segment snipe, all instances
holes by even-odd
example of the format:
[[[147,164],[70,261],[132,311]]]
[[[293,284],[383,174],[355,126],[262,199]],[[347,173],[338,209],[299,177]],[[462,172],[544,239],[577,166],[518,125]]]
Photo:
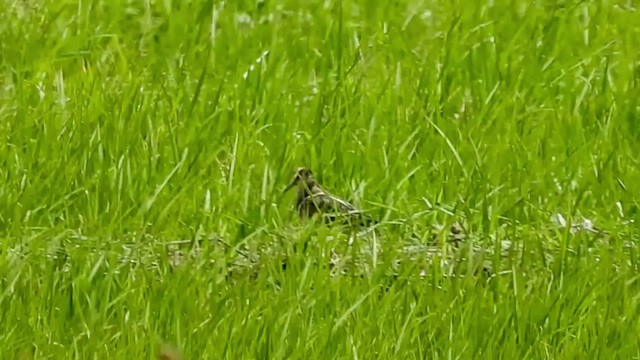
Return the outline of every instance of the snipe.
[[[338,220],[345,224],[364,226],[368,226],[376,222],[366,215],[359,209],[348,202],[325,191],[315,179],[311,170],[302,167],[297,169],[294,178],[284,191],[285,193],[292,188],[297,186],[296,208],[301,218],[310,218],[317,214],[321,216],[328,223],[332,223]]]

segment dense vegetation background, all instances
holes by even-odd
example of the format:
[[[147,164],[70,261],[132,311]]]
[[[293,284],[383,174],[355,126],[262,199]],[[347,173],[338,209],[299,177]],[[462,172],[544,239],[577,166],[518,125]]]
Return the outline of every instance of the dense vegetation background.
[[[632,1],[363,1],[247,1],[1,0],[0,33],[0,289],[0,358],[71,359],[150,358],[160,343],[172,343],[190,359],[245,358],[382,358],[627,359],[639,357],[637,215],[639,138],[640,16]],[[325,186],[381,219],[378,236],[349,241],[340,231],[302,223],[295,218],[292,195],[281,193],[296,166],[310,166]],[[446,245],[446,228],[457,220],[465,228],[465,247],[457,252]],[[471,271],[478,252],[492,270],[490,278]]]

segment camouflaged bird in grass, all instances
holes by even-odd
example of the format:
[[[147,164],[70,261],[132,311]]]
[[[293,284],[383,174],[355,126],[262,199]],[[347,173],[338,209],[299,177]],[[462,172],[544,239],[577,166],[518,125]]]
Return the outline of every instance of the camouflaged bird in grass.
[[[297,186],[296,208],[300,217],[304,219],[311,218],[316,214],[322,216],[326,223],[333,223],[340,219],[345,224],[364,226],[368,226],[377,223],[347,201],[331,194],[321,187],[314,177],[312,171],[306,168],[297,168],[294,178],[284,191],[285,192]]]
[[[182,357],[178,350],[168,345],[164,344],[163,344],[159,350],[156,355],[157,360],[180,360],[183,358]]]

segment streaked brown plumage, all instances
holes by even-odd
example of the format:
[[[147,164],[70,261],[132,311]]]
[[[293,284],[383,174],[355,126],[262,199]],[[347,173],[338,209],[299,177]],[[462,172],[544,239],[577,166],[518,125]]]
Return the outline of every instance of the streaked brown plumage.
[[[351,224],[365,225],[370,225],[373,221],[360,210],[346,201],[329,193],[321,187],[314,177],[312,171],[302,167],[297,169],[294,178],[284,191],[286,192],[297,185],[296,208],[301,218],[310,218],[317,214],[322,216],[326,222],[333,222],[340,218],[346,223]]]

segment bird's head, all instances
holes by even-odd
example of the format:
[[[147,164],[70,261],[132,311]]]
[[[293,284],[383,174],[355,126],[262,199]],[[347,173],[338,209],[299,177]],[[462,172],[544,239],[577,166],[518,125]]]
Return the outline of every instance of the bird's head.
[[[313,176],[312,171],[303,167],[299,167],[296,171],[293,179],[289,185],[285,188],[284,192],[286,192],[292,188],[296,185],[304,189],[310,189],[316,185],[316,182]]]

